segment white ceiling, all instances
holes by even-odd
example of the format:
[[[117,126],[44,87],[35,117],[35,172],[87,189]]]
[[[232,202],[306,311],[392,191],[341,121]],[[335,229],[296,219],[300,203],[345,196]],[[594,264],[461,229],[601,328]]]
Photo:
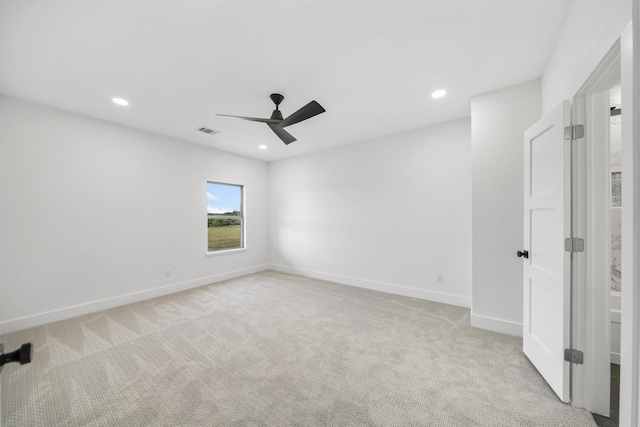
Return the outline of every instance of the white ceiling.
[[[276,160],[468,116],[470,96],[540,78],[572,0],[102,0],[0,0],[0,93],[263,160]],[[268,95],[276,91],[286,96],[280,108],[285,117],[315,98],[328,112],[287,128],[299,140],[286,147],[265,124],[215,116],[219,113],[269,118],[273,105]],[[130,107],[118,107],[110,101],[115,95],[130,100]],[[440,100],[431,99],[431,91],[444,87],[449,94]],[[194,129],[202,125],[221,131],[218,135],[201,134]],[[258,150],[259,143],[269,145],[267,150]]]

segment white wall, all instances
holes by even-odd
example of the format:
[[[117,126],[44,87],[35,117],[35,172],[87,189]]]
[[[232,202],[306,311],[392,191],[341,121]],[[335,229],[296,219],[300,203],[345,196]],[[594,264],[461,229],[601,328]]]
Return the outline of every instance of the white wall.
[[[523,133],[541,117],[540,81],[534,81],[473,97],[471,101],[472,134],[473,278],[473,303],[471,319],[472,325],[514,335],[522,335],[522,259],[516,257],[516,252],[523,249],[523,218],[524,156]]]
[[[471,191],[470,122],[468,118],[299,157],[270,163],[269,167],[270,231],[270,259],[277,269],[353,285],[470,307],[471,293]],[[444,274],[444,283],[436,283],[437,274]]]
[[[630,0],[574,0],[572,4],[560,35],[545,69],[542,81],[542,101],[543,111],[549,111],[566,99],[571,99],[586,80],[613,44],[620,36],[623,30],[631,19]]]
[[[207,283],[263,268],[267,261],[267,164],[201,146],[2,96],[0,100],[0,324],[5,332],[49,321]],[[206,256],[206,180],[245,184],[248,251],[230,255]],[[164,268],[171,269],[172,277],[164,278]]]

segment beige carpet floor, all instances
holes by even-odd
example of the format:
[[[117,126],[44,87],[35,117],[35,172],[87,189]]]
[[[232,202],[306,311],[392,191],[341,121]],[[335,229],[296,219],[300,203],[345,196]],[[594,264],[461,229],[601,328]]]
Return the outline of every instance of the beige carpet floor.
[[[596,426],[589,412],[561,403],[521,352],[521,339],[469,327],[468,309],[382,293],[268,271],[2,336],[6,349],[14,349],[27,340],[34,344],[33,363],[23,366],[6,364],[1,374],[2,426],[351,426]]]

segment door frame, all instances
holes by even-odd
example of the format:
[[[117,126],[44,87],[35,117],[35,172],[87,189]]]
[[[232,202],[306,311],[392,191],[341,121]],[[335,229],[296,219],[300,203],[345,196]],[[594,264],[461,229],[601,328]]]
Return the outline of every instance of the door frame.
[[[573,179],[572,200],[573,226],[572,235],[585,238],[585,252],[573,253],[572,274],[573,299],[572,328],[573,347],[583,351],[586,355],[583,365],[572,365],[572,404],[604,416],[609,416],[610,406],[610,283],[609,253],[610,247],[610,203],[602,203],[610,200],[609,151],[609,90],[621,80],[621,49],[619,39],[613,45],[587,80],[572,99],[572,123],[586,125],[584,138],[573,142]]]
[[[624,426],[638,425],[640,418],[640,0],[633,0],[632,5],[632,21],[623,31],[620,39],[622,104],[625,111],[622,123],[622,167],[625,172],[622,178],[623,203],[622,212],[622,254],[621,341],[620,364],[621,363],[619,425]],[[583,325],[577,329],[587,336]],[[581,393],[580,387],[576,387],[576,392]],[[576,384],[584,388],[584,382]],[[590,334],[590,340],[595,338]]]
[[[639,412],[640,400],[639,386],[640,382],[640,168],[640,1],[636,0],[632,2],[632,23],[628,25],[622,33],[621,42],[622,70],[622,102],[626,117],[622,121],[622,148],[623,154],[622,167],[625,172],[622,178],[623,203],[622,212],[622,227],[624,231],[622,238],[622,254],[621,347],[620,426],[637,425],[640,420]]]

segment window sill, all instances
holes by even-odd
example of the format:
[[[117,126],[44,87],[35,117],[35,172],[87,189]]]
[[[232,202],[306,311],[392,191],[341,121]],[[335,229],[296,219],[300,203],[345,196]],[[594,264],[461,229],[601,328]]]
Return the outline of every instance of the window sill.
[[[229,254],[242,252],[246,252],[247,248],[237,248],[239,249],[219,250],[221,251],[207,252],[206,255],[207,257],[223,255]]]

